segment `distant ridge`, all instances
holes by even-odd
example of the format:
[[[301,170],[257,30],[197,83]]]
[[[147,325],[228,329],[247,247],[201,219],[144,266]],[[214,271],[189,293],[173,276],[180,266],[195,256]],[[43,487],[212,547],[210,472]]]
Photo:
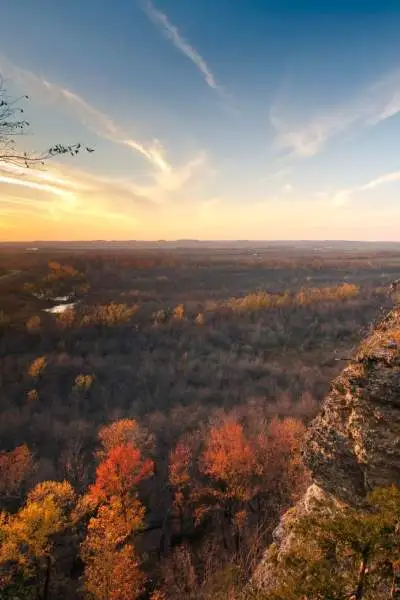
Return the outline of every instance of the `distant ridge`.
[[[216,240],[179,239],[170,241],[166,240],[147,241],[133,240],[102,240],[60,241],[54,240],[50,241],[32,240],[13,242],[0,242],[0,248],[25,248],[34,246],[38,248],[83,249],[122,248],[155,249],[163,249],[167,250],[184,248],[193,249],[257,249],[261,250],[283,248],[322,251],[338,250],[347,251],[385,250],[400,251],[400,241],[367,241],[345,240]]]

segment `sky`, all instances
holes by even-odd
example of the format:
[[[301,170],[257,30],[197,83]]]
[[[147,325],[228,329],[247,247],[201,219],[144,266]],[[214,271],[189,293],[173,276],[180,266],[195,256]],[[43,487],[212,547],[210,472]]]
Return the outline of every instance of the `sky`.
[[[5,88],[13,99],[27,93],[29,100],[21,100],[31,129],[16,140],[19,149],[40,152],[55,144],[83,143],[95,149],[93,153],[54,159],[43,168],[26,168],[0,161],[0,241],[67,240],[253,239],[258,240],[299,239],[400,240],[400,2],[381,0],[75,0],[60,3],[49,0],[3,0],[0,27],[0,70]]]

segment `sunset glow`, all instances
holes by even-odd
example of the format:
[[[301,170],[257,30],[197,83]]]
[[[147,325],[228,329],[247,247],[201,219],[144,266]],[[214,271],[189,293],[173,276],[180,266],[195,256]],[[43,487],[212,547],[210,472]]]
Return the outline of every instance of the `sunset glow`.
[[[18,139],[19,149],[45,149],[54,143],[84,142],[96,150],[89,156],[54,160],[41,169],[25,170],[4,163],[0,168],[0,240],[65,239],[172,239],[179,238],[218,239],[369,239],[398,240],[400,167],[396,148],[399,136],[400,88],[399,42],[395,34],[398,17],[358,15],[357,20],[339,11],[330,19],[306,11],[300,20],[291,10],[265,9],[257,2],[244,16],[238,7],[228,13],[241,35],[224,27],[224,12],[229,8],[208,3],[208,18],[195,2],[189,11],[184,2],[156,4],[150,1],[123,3],[108,25],[106,11],[96,16],[100,24],[96,29],[91,13],[98,10],[95,2],[65,6],[54,12],[35,10],[29,2],[7,3],[11,15],[29,11],[19,48],[15,47],[4,24],[0,26],[2,41],[0,71],[14,97],[27,93],[31,99],[23,105],[31,123],[31,135]],[[52,53],[42,51],[56,43],[56,31],[63,24],[63,34]],[[102,29],[106,26],[110,39],[106,49],[103,45]],[[367,53],[362,52],[371,38],[367,35],[374,25],[374,37]],[[214,43],[206,20],[212,21],[218,44]]]

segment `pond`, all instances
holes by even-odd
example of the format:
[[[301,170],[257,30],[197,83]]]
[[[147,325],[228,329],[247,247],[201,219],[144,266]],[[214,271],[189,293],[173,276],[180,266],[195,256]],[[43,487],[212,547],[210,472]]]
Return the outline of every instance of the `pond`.
[[[74,303],[70,303],[60,304],[53,306],[52,308],[44,309],[44,311],[49,313],[56,314],[60,314],[66,311],[67,310],[71,309],[76,305],[75,301]]]

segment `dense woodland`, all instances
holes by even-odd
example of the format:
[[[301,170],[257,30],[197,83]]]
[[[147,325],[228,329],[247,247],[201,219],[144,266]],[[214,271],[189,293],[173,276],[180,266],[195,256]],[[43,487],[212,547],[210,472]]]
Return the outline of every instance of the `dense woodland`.
[[[237,598],[265,550],[281,513],[302,493],[309,479],[300,459],[303,431],[317,410],[332,378],[339,372],[368,328],[392,302],[388,293],[389,283],[400,275],[400,250],[362,249],[344,251],[321,248],[268,247],[253,249],[110,249],[99,248],[1,248],[0,253],[0,509],[0,598],[89,598],[108,600],[198,598]],[[61,302],[72,306],[59,314],[47,311]],[[277,592],[276,598],[295,598],[288,588]],[[378,498],[384,514],[389,497]]]

